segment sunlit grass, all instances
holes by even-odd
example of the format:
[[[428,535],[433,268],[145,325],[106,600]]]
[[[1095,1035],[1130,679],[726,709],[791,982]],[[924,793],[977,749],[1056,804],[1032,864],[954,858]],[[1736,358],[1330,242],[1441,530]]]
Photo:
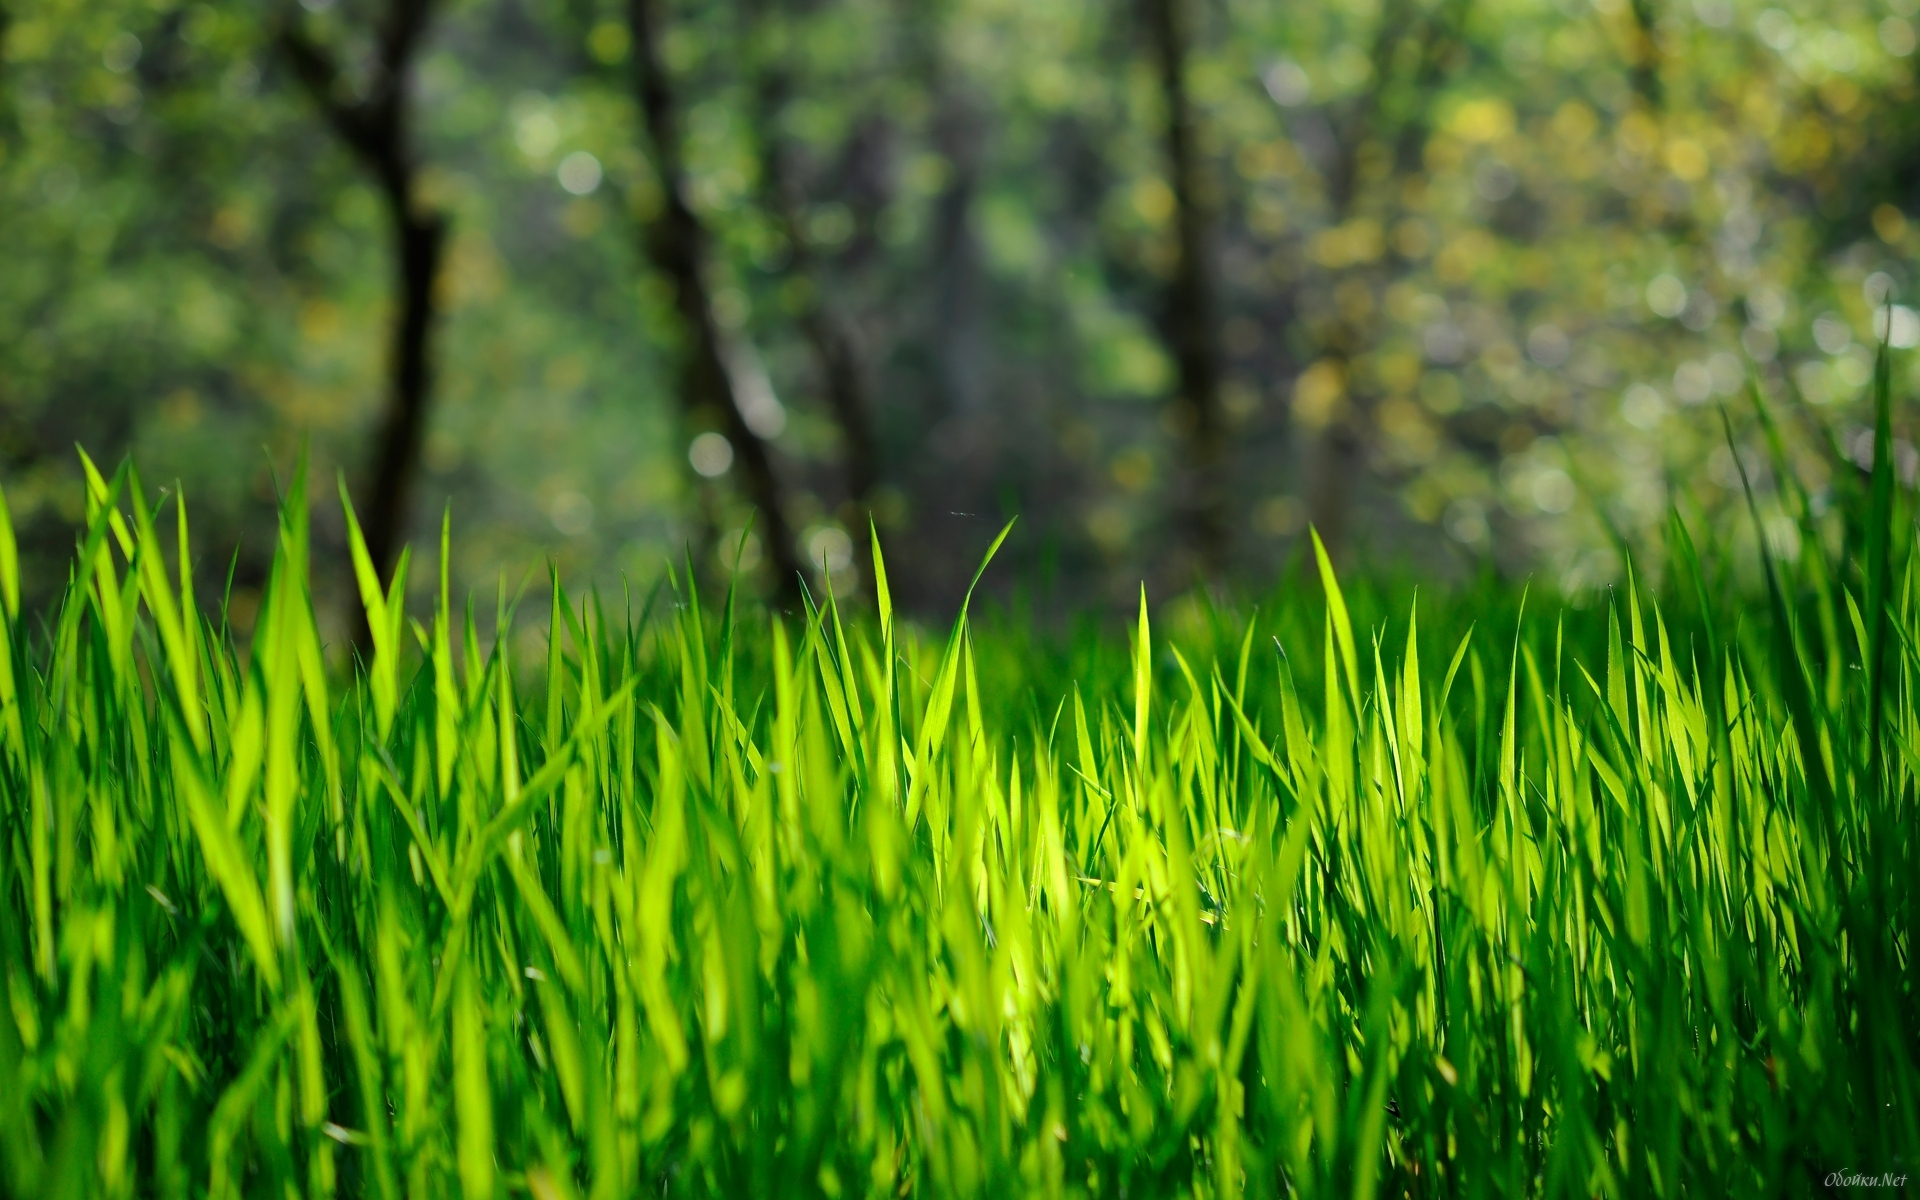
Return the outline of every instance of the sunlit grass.
[[[352,674],[331,666],[312,613],[303,485],[294,485],[256,628],[243,640],[195,602],[184,513],[163,534],[135,475],[91,476],[91,517],[61,606],[27,615],[0,508],[6,642],[0,658],[0,950],[0,1189],[19,1196],[753,1196],[1802,1194],[1832,1171],[1910,1172],[1919,1142],[1912,958],[1920,636],[1905,504],[1893,479],[1883,367],[1877,459],[1829,555],[1804,495],[1780,493],[1809,535],[1756,599],[1709,584],[1724,537],[1694,542],[1676,518],[1662,592],[1629,585],[1579,611],[1496,592],[1420,598],[1324,582],[1255,611],[1203,610],[1171,640],[1141,611],[1131,634],[1058,648],[1008,623],[925,637],[892,617],[882,569],[877,613],[780,620],[732,600],[703,609],[686,585],[614,604],[552,590],[546,662],[517,663],[446,590],[420,624],[353,546],[374,651]]]

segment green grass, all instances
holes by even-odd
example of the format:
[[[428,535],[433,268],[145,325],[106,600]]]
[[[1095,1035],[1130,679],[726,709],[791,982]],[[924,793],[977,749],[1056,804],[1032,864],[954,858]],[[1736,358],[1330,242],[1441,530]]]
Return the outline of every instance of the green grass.
[[[283,511],[277,560],[249,639],[195,606],[184,515],[158,523],[134,474],[92,478],[91,516],[63,602],[43,618],[21,613],[10,531],[0,537],[5,643],[0,659],[0,1192],[21,1196],[658,1196],[1803,1195],[1831,1172],[1920,1174],[1913,926],[1920,621],[1904,496],[1893,477],[1883,374],[1878,462],[1833,519],[1789,485],[1775,497],[1806,537],[1752,595],[1726,582],[1727,538],[1696,544],[1676,517],[1662,590],[1625,585],[1579,608],[1482,588],[1421,597],[1324,579],[1251,612],[1187,605],[1171,639],[1142,611],[1130,637],[1041,638],[1008,620],[926,636],[879,610],[784,621],[677,589],[614,606],[553,591],[546,660],[519,663],[446,594],[422,624],[357,560],[375,651],[357,672],[330,663],[313,618],[302,485]]]

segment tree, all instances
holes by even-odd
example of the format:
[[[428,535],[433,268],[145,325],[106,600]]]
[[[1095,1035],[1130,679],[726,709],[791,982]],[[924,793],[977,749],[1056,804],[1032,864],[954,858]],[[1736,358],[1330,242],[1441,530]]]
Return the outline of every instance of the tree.
[[[282,26],[278,40],[288,62],[335,132],[376,183],[388,215],[393,242],[396,302],[390,333],[386,403],[377,429],[365,528],[368,552],[382,575],[394,567],[406,529],[409,502],[418,468],[432,386],[431,338],[436,317],[434,287],[445,249],[447,220],[419,196],[420,168],[409,85],[431,17],[432,0],[387,0],[374,35],[374,65],[363,96],[353,99],[335,55],[291,21]]]
[[[1192,559],[1204,578],[1219,579],[1229,566],[1230,542],[1228,533],[1220,354],[1217,342],[1217,309],[1212,260],[1212,203],[1203,171],[1196,117],[1185,74],[1193,36],[1191,10],[1184,0],[1145,0],[1146,31],[1155,58],[1164,114],[1164,146],[1174,205],[1176,256],[1165,293],[1163,321],[1177,373],[1177,422],[1184,439],[1185,474],[1179,503]]]
[[[300,83],[258,7],[95,0],[0,0],[8,21],[1,113],[0,460],[24,549],[55,576],[85,494],[65,445],[186,481],[210,542],[255,545],[273,485],[259,446],[284,463],[299,440],[369,476],[388,445],[419,444],[419,472],[491,536],[455,568],[460,589],[550,550],[567,572],[643,576],[677,551],[687,447],[667,425],[728,435],[734,474],[699,487],[710,534],[770,493],[793,529],[859,517],[843,503],[877,477],[899,524],[895,600],[927,608],[956,602],[993,513],[1020,511],[1037,562],[1058,547],[1060,602],[1074,607],[1142,575],[1193,580],[1207,483],[1226,495],[1232,574],[1254,582],[1285,564],[1309,514],[1329,544],[1445,569],[1457,553],[1591,583],[1620,570],[1595,506],[1635,544],[1658,536],[1671,481],[1701,491],[1706,523],[1745,506],[1708,405],[1742,395],[1750,369],[1784,415],[1800,396],[1849,453],[1880,319],[1904,350],[1914,325],[1916,30],[1908,1],[1843,0],[1803,14],[1774,0],[1495,5],[1433,0],[1275,6],[1267,0],[1028,0],[647,0],[670,36],[668,155],[651,153],[624,3],[433,5],[429,46],[394,47],[395,0],[276,1],[315,50]],[[432,386],[425,439],[391,437],[403,343],[424,326]],[[768,412],[754,370],[805,396],[776,442],[742,436],[724,399],[746,332],[733,389],[751,419]],[[433,228],[421,188],[453,218],[436,287],[390,248],[390,227]],[[1175,417],[1215,355],[1222,470]],[[628,251],[662,244],[698,273],[677,302],[664,268],[633,289]],[[356,132],[401,117],[371,154],[335,153],[310,91]],[[379,159],[423,160],[431,179],[377,188]],[[235,612],[260,583],[241,552]],[[651,228],[662,190],[692,205]],[[1891,278],[1904,311],[1876,314]],[[681,182],[654,188],[663,161]]]
[[[852,321],[830,293],[824,267],[806,223],[806,202],[797,150],[781,125],[796,90],[786,36],[787,14],[777,0],[750,0],[747,13],[755,34],[754,133],[763,204],[787,243],[786,278],[797,285],[801,298],[795,320],[815,360],[823,393],[845,447],[847,495],[852,518],[867,518],[875,489],[881,482],[882,464],[873,426],[874,410],[869,370]]]
[[[680,320],[679,393],[685,422],[690,429],[716,422],[730,442],[745,476],[748,495],[762,523],[779,602],[790,607],[799,600],[800,563],[769,446],[754,432],[744,414],[735,376],[740,351],[731,345],[715,316],[708,277],[710,233],[690,204],[679,102],[660,47],[666,28],[665,0],[629,0],[627,14],[634,55],[636,95],[647,144],[660,185],[661,202],[656,213],[642,223],[642,239],[647,255],[674,287],[674,306]]]
[[[1329,226],[1338,231],[1361,215],[1366,201],[1392,206],[1397,184],[1423,169],[1421,155],[1430,129],[1430,97],[1444,81],[1460,43],[1470,0],[1444,0],[1425,13],[1407,0],[1395,0],[1384,6],[1368,52],[1373,85],[1341,114],[1334,129],[1336,141],[1325,175]],[[1314,429],[1308,476],[1308,509],[1314,526],[1329,550],[1338,555],[1347,545],[1355,479],[1364,468],[1371,418],[1356,387],[1354,363],[1379,340],[1379,322],[1370,303],[1364,315],[1348,314],[1339,300],[1343,283],[1368,272],[1367,264],[1331,268],[1330,277],[1311,277],[1299,285],[1324,292],[1336,300],[1330,308],[1298,305],[1296,311],[1326,315],[1309,318],[1312,339],[1320,353],[1316,386],[1339,389],[1341,394]]]

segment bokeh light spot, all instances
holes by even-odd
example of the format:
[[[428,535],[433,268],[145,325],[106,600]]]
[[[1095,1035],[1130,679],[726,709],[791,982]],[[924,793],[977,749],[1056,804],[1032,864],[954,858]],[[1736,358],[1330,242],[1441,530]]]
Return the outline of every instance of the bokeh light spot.
[[[723,435],[716,432],[705,432],[695,437],[690,444],[688,455],[689,461],[695,471],[705,478],[716,478],[726,473],[732,465],[734,458],[734,450],[729,440]]]

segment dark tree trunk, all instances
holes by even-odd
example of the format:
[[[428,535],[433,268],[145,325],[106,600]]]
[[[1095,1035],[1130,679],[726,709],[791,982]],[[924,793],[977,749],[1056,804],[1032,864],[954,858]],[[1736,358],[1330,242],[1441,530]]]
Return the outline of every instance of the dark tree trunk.
[[[1356,480],[1365,466],[1364,416],[1349,408],[1316,434],[1311,444],[1311,461],[1307,466],[1308,488],[1307,507],[1313,527],[1330,554],[1337,558],[1343,555],[1348,543]],[[1311,563],[1302,565],[1311,577],[1313,571]]]
[[[384,576],[396,561],[404,541],[414,482],[420,460],[432,380],[429,350],[435,315],[433,291],[444,249],[446,225],[438,216],[418,217],[400,208],[393,213],[399,306],[391,330],[389,394],[378,435],[366,529],[369,553]]]
[[[928,132],[931,148],[946,162],[946,180],[931,204],[923,294],[927,299],[923,347],[931,372],[929,402],[920,422],[922,430],[937,428],[943,419],[978,417],[987,399],[987,379],[981,363],[987,357],[981,325],[981,274],[979,250],[973,231],[973,207],[978,194],[987,130],[981,107],[950,66],[945,43],[953,0],[899,0],[900,21],[906,33],[904,58],[907,71],[921,81],[932,111]]]
[[[950,177],[932,205],[931,271],[936,325],[933,335],[940,401],[951,415],[974,417],[986,404],[988,384],[983,367],[987,340],[981,328],[982,275],[979,250],[973,227],[973,207],[979,191],[984,123],[975,103],[958,84],[944,84],[934,131],[934,143],[949,165]]]
[[[1180,392],[1178,419],[1185,440],[1186,476],[1180,500],[1194,565],[1205,579],[1216,580],[1225,575],[1230,555],[1224,446],[1225,434],[1220,399],[1222,369],[1216,334],[1216,303],[1211,256],[1211,199],[1203,173],[1195,116],[1185,77],[1191,39],[1190,14],[1184,0],[1145,0],[1147,32],[1155,51],[1165,114],[1165,143],[1174,207],[1177,258],[1165,297],[1167,334],[1176,364]]]
[[[1388,186],[1419,169],[1431,123],[1428,99],[1441,84],[1458,47],[1470,0],[1448,0],[1425,18],[1402,0],[1387,5],[1369,51],[1376,86],[1361,96],[1342,121],[1336,154],[1328,172],[1329,223],[1338,227],[1354,217],[1362,197],[1361,154],[1371,142],[1390,148]],[[1366,469],[1373,418],[1367,398],[1349,391],[1326,425],[1309,436],[1305,472],[1308,517],[1333,558],[1343,557],[1352,532],[1352,508]],[[1350,381],[1352,362],[1370,346],[1378,333],[1370,324],[1336,316],[1329,318],[1318,340],[1324,355]],[[1399,77],[1404,86],[1395,86],[1395,66],[1409,38],[1419,46],[1412,69]],[[1322,283],[1330,293],[1337,278]]]
[[[881,458],[873,427],[873,407],[867,367],[851,323],[830,305],[815,304],[801,315],[801,326],[820,365],[825,395],[847,446],[846,483],[849,501],[859,518],[869,517],[874,493],[882,479]]]
[[[786,237],[790,253],[785,275],[800,282],[807,297],[797,321],[817,363],[824,395],[845,444],[847,497],[855,518],[866,518],[881,477],[880,454],[873,428],[874,408],[867,366],[853,324],[829,296],[822,266],[805,226],[805,200],[793,149],[781,131],[780,122],[794,88],[784,57],[785,45],[770,49],[762,43],[756,89],[756,136],[766,208]],[[749,6],[755,21],[765,21],[768,5],[762,0]],[[863,544],[855,529],[855,545]]]
[[[708,232],[689,202],[678,103],[659,48],[664,28],[663,0],[628,0],[628,20],[635,53],[637,100],[662,194],[660,213],[643,224],[642,238],[647,255],[672,284],[685,341],[680,351],[679,390],[686,426],[717,425],[733,446],[751,504],[758,510],[773,572],[777,602],[788,609],[799,604],[801,564],[769,448],[746,423],[729,367],[728,347],[713,312],[707,276]]]
[[[436,315],[434,288],[443,254],[447,224],[440,214],[422,209],[415,195],[419,171],[407,86],[431,16],[431,0],[389,0],[378,34],[378,67],[374,89],[363,99],[351,103],[339,97],[339,69],[332,54],[289,23],[281,26],[278,41],[282,51],[336,133],[378,185],[391,223],[397,300],[388,348],[386,399],[376,434],[364,531],[369,554],[383,578],[393,569],[404,541],[413,486],[418,470],[432,386],[431,342]],[[364,651],[369,639],[363,611],[356,623],[356,642]]]

